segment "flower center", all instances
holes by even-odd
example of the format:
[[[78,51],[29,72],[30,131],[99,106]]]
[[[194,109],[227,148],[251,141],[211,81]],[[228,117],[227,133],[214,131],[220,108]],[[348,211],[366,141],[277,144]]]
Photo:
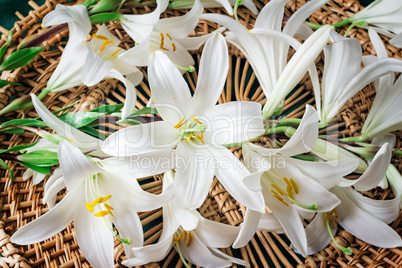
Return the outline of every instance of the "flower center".
[[[160,33],[160,44],[159,49],[167,51],[169,51],[169,49],[165,47],[164,48],[165,43],[170,43],[170,45],[172,48],[173,52],[177,51],[176,50],[176,46],[172,41],[172,40],[171,36],[167,33],[166,32],[164,37],[163,33]],[[167,37],[166,42],[165,41],[165,36]]]
[[[191,243],[192,239],[192,232],[188,232],[184,230],[180,233],[177,230],[175,233],[173,237],[173,241],[175,242],[179,242],[181,239],[184,242],[188,241],[186,245],[188,248]]]
[[[283,177],[283,182],[285,182],[286,186],[287,187],[282,187],[277,184],[273,179],[269,177],[267,173],[265,173],[271,181],[272,183],[270,184],[266,183],[266,186],[271,189],[271,193],[273,194],[275,198],[287,206],[290,205],[283,199],[286,198],[290,203],[295,204],[303,208],[311,210],[315,210],[319,209],[317,204],[313,204],[309,206],[304,205],[300,203],[295,200],[295,194],[296,196],[299,192],[299,188],[297,184],[293,179],[289,179],[285,177]]]
[[[103,50],[109,45],[114,44],[114,40],[111,40],[106,37],[102,35],[98,35],[94,34],[93,33],[92,38],[100,39],[98,40],[103,40],[103,42],[100,48],[99,47],[99,52],[105,51]],[[114,58],[119,51],[121,51],[121,48],[118,48],[117,50],[112,53],[107,57],[104,59]]]
[[[200,121],[194,117],[191,117],[192,121],[189,122],[183,118],[173,127],[176,129],[181,129],[181,131],[180,135],[182,139],[186,139],[187,143],[191,140],[195,141],[196,140],[197,140],[203,144],[205,144],[203,140],[203,132],[205,132],[206,126]]]
[[[112,210],[114,210],[115,209],[108,204],[104,202],[108,201],[111,197],[113,196],[109,195],[104,197],[99,197],[96,199],[90,204],[87,201],[86,206],[87,210],[92,213],[94,212],[94,207],[96,206],[100,206],[101,211],[95,213],[94,216],[97,217],[103,217],[109,214],[112,216],[114,216],[112,212]],[[103,204],[105,210],[102,210],[102,208],[101,204]]]

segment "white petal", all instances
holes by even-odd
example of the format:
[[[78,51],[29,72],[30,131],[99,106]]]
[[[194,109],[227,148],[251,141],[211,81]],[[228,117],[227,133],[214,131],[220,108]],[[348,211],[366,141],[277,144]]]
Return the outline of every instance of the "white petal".
[[[138,266],[146,264],[150,262],[156,262],[161,260],[165,258],[170,251],[172,247],[173,239],[173,233],[169,236],[162,240],[160,239],[158,243],[142,247],[135,247],[132,249],[136,257],[131,259],[123,260],[122,264],[128,266]]]
[[[199,16],[203,11],[203,7],[200,1],[196,0],[191,10],[182,16],[168,18],[159,20],[159,21],[155,26],[155,30],[161,32],[165,33],[169,33],[173,38],[186,38],[189,34],[193,32],[198,23]]]
[[[150,35],[140,43],[136,45],[132,48],[119,55],[118,58],[125,61],[127,64],[131,64],[137,66],[148,66],[150,59],[151,52],[150,51],[150,41],[151,35]]]
[[[186,242],[180,240],[179,244],[180,250],[183,255],[185,259],[196,265],[203,267],[227,267],[231,265],[230,261],[223,259],[212,254],[206,246],[202,242],[195,233],[192,233],[192,239],[190,244],[187,248]]]
[[[402,246],[402,241],[399,235],[390,227],[382,221],[371,215],[358,207],[342,192],[342,188],[335,187],[331,190],[342,200],[341,204],[337,207],[338,217],[339,215],[338,223],[353,235],[367,243],[380,247],[389,248],[393,248]]]
[[[136,90],[131,82],[127,79],[123,77],[123,75],[116,70],[112,69],[106,74],[105,78],[114,78],[119,80],[124,83],[126,90],[126,97],[123,109],[122,110],[122,119],[124,119],[127,117],[134,111],[137,97],[136,94]]]
[[[22,177],[24,181],[28,179],[33,176],[34,172],[35,171],[29,168],[26,168],[28,169],[24,172]]]
[[[64,178],[64,181],[69,191],[75,189],[83,180],[87,178],[92,174],[97,174],[103,170],[95,164],[90,160],[76,147],[67,141],[64,140],[60,142],[59,149],[58,153],[59,157],[60,166],[62,170]]]
[[[155,106],[161,116],[164,120],[174,124],[178,123],[182,117],[186,118],[188,117],[187,112],[190,107],[191,95],[187,84],[184,80],[179,71],[173,64],[165,54],[159,51],[156,51],[151,59],[148,69],[149,80]]]
[[[330,243],[331,239],[330,235],[327,228],[325,221],[325,217],[326,217],[325,213],[318,213],[305,229],[306,232],[308,245],[307,246],[307,255],[311,255],[323,249]],[[335,235],[337,227],[337,224],[335,224],[334,229],[332,227],[331,230],[332,234]]]
[[[272,212],[263,214],[262,215],[257,228],[259,230],[270,232],[283,233],[284,231],[282,226],[278,220]]]
[[[72,139],[72,144],[73,144],[81,149],[88,150],[98,149],[100,144],[101,140],[100,140],[89,135],[70,126],[59,119],[48,110],[46,108],[38,98],[33,94],[31,94],[32,101],[36,111],[41,118],[46,124],[57,132],[57,134],[69,140]]]
[[[402,35],[400,32],[399,34],[395,36],[395,37],[390,40],[390,44],[396,47],[401,48],[402,46]]]
[[[105,140],[102,146],[102,150],[106,153],[113,156],[126,156],[135,155],[153,152],[163,149],[173,148],[180,140],[179,135],[180,131],[172,127],[175,125],[162,121],[145,124],[132,126],[131,126],[114,133]]]
[[[144,76],[142,72],[137,68],[135,68],[137,69],[133,72],[127,75],[126,74],[126,78],[130,81],[133,86],[136,86],[140,84],[143,79]]]
[[[211,36],[216,34],[215,32],[211,32],[211,33],[196,37],[188,37],[176,40],[187,50],[196,50],[200,48],[200,46],[204,44]],[[215,31],[222,33],[225,29],[226,28],[222,27],[218,29]]]
[[[366,191],[371,189],[378,185],[382,179],[384,177],[391,159],[391,151],[388,143],[385,143],[376,154],[373,160],[369,166],[366,170],[360,177],[353,186],[357,190],[362,191]]]
[[[229,225],[214,221],[208,220],[207,219],[204,221],[200,221],[198,227],[194,231],[199,239],[208,247],[222,248],[226,247],[230,247],[233,243],[240,230],[239,227]]]
[[[236,258],[226,254],[221,251],[221,250],[213,248],[209,248],[210,252],[215,256],[225,259],[233,263],[241,265],[245,267],[250,267],[250,264],[246,261],[245,260]]]
[[[67,227],[71,223],[73,219],[74,209],[74,200],[75,196],[71,193],[67,193],[67,195],[52,209],[37,219],[20,228],[10,239],[12,243],[23,245],[27,245],[37,243],[49,238],[55,235]]]
[[[231,102],[214,106],[213,108],[206,112],[205,117],[206,131],[204,134],[205,140],[212,144],[224,144],[235,143],[249,140],[265,133],[261,113],[261,104],[254,102],[250,102],[240,101],[238,102]]]
[[[373,216],[383,221],[388,224],[392,223],[397,217],[399,213],[400,196],[397,196],[396,198],[388,200],[376,200],[363,196],[359,193],[351,188],[352,187],[348,187],[343,189],[344,194],[356,205],[363,210],[369,213]]]
[[[110,229],[111,228],[111,223],[103,217],[96,217],[85,208],[85,204],[84,197],[78,197],[81,203],[74,216],[75,235],[81,251],[85,256],[88,261],[93,267],[108,268],[113,267],[113,252],[114,246],[113,235]]]
[[[48,205],[50,207],[48,208],[53,208],[55,205],[56,200],[57,196],[57,193],[61,190],[66,187],[64,181],[63,177],[60,178],[55,181],[55,182],[50,184],[49,181],[46,183],[45,188],[45,194],[43,199],[43,203]]]
[[[237,237],[233,244],[233,248],[240,248],[244,246],[251,240],[258,228],[261,216],[264,215],[259,212],[249,209],[247,209],[242,223],[241,226],[240,232],[239,232]]]
[[[113,66],[113,63],[110,62],[103,59],[96,54],[88,44],[86,44],[86,45],[88,51],[86,55],[85,63],[83,67],[83,70],[81,74],[81,79],[85,85],[89,86],[93,86],[100,82],[105,76],[108,72]]]
[[[307,256],[307,241],[306,234],[298,213],[296,209],[292,206],[287,206],[279,201],[270,193],[264,194],[265,201],[269,206],[269,208],[277,218],[281,224],[290,241],[291,241],[303,256]]]
[[[260,12],[256,20],[255,24],[255,28],[260,28],[271,29],[279,31],[281,30],[283,15],[283,9],[285,5],[287,2],[287,0],[274,0],[265,5],[263,9]]]
[[[45,27],[59,24],[68,23],[69,29],[69,41],[67,46],[72,46],[86,40],[86,36],[91,30],[92,26],[88,15],[87,8],[83,5],[66,6],[58,4],[55,10],[46,15],[42,23]]]
[[[177,146],[177,155],[176,174],[174,186],[175,188],[175,198],[180,206],[192,210],[196,209],[201,206],[208,194],[208,192],[213,180],[214,170],[211,166],[210,162],[211,156],[207,150],[199,149],[194,148],[186,142],[182,141]]]
[[[36,172],[34,172],[33,177],[33,185],[36,185],[40,183],[46,176],[47,175],[42,173]]]
[[[202,54],[198,76],[196,91],[193,97],[193,104],[196,106],[192,108],[193,114],[202,114],[208,111],[215,106],[221,93],[226,80],[227,74],[229,67],[228,50],[226,42],[223,36],[219,32],[215,32],[206,43]]]
[[[263,213],[265,212],[265,207],[263,197],[261,192],[255,192],[247,188],[243,181],[244,178],[251,175],[241,162],[226,148],[210,148],[210,153],[217,159],[217,163],[215,170],[215,174],[216,176],[228,192],[240,203],[246,207]]]
[[[376,145],[380,147],[384,145],[387,141],[389,145],[389,148],[394,148],[395,146],[396,141],[396,137],[394,134],[388,133],[390,134],[387,134],[375,137],[374,139],[373,137],[371,144]]]

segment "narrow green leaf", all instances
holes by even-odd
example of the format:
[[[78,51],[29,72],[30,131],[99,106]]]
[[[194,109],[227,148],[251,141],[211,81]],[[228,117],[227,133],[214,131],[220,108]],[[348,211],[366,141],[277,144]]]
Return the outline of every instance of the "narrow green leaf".
[[[124,104],[115,104],[113,105],[107,105],[101,106],[92,110],[91,112],[95,112],[108,114],[108,115],[112,113],[120,111]]]
[[[35,171],[43,174],[50,175],[51,173],[51,167],[45,167],[33,165],[28,163],[18,162],[20,164]]]
[[[16,158],[21,162],[26,163],[37,166],[53,166],[58,164],[59,163],[58,158],[58,154],[55,152],[53,152],[45,150],[37,150],[24,154],[20,155]]]
[[[0,88],[1,88],[7,85],[19,85],[19,83],[16,83],[5,80],[0,80]]]
[[[6,44],[0,49],[0,61],[1,59],[2,58],[12,39],[12,35],[13,35],[14,30],[15,29],[11,30],[7,38]]]
[[[78,111],[80,112],[74,113],[67,113],[60,116],[58,118],[75,128],[80,128],[89,124],[100,117],[104,115],[103,113]]]
[[[16,120],[11,120],[6,122],[1,125],[0,126],[1,131],[6,133],[15,134],[20,134],[24,133],[25,130],[23,129],[13,127],[9,128],[7,128],[7,126],[12,125],[18,125],[25,126],[36,127],[40,128],[43,127],[47,127],[47,124],[42,121],[35,119],[14,119]]]
[[[5,162],[1,159],[0,160],[0,166],[8,170],[9,170],[11,179],[12,182],[14,179],[14,175],[12,171]]]
[[[80,102],[80,100],[78,100],[73,103],[67,106],[53,112],[51,113],[56,114],[57,114],[57,113],[68,109],[72,107],[76,104]]]
[[[136,120],[128,119],[123,119],[125,120],[121,120],[116,123],[120,124],[124,124],[137,125],[141,124],[142,123]]]
[[[156,114],[157,112],[157,110],[155,108],[145,107],[139,110],[135,110],[130,116],[131,117],[137,116],[145,114]]]
[[[106,135],[102,133],[91,127],[85,126],[79,129],[89,134],[102,140],[104,140],[108,137]]]
[[[23,145],[18,145],[13,147],[9,149],[4,150],[0,150],[0,153],[10,152],[14,151],[18,151],[29,148],[37,144],[39,141],[35,142],[31,144]]]
[[[90,16],[90,20],[93,25],[96,24],[100,24],[111,21],[120,21],[120,20],[122,17],[123,16],[117,13],[100,13],[98,14],[97,14]]]
[[[28,48],[17,51],[16,51],[9,56],[1,63],[0,67],[0,71],[9,70],[13,70],[15,69],[26,65],[34,59],[41,51],[45,49],[45,47],[35,47],[31,48]]]

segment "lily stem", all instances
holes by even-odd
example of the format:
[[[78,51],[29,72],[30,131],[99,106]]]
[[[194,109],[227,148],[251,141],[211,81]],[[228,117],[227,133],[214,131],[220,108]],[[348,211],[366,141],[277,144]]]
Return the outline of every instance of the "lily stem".
[[[343,26],[344,25],[352,23],[352,19],[351,18],[347,18],[349,19],[346,19],[340,22],[333,24],[332,26],[336,28],[339,27]],[[325,25],[322,25],[309,22],[305,22],[310,28],[314,29],[318,29],[322,27],[323,26]]]
[[[351,247],[346,248],[340,245],[335,239],[332,233],[332,231],[330,227],[329,222],[327,217],[325,217],[325,220],[328,232],[331,238],[331,239],[336,246],[337,247],[343,251],[346,255],[351,255],[353,250],[352,249]]]
[[[186,268],[191,268],[186,261],[183,256],[180,249],[178,241],[175,241],[177,251],[179,255],[181,260],[182,260],[183,263]]]
[[[363,134],[360,136],[355,137],[351,137],[340,139],[339,140],[339,141],[344,142],[361,142],[366,140],[370,138],[367,134]]]

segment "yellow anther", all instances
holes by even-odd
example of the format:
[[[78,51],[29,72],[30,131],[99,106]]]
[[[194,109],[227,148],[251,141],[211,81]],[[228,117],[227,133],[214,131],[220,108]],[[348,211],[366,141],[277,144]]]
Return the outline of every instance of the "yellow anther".
[[[176,46],[173,42],[171,45],[172,45],[173,51],[174,53],[176,50]]]
[[[121,52],[121,48],[119,48],[119,49],[115,51],[115,52],[110,55],[112,57],[116,55],[120,50]]]
[[[203,123],[196,119],[197,118],[191,117],[191,119],[199,124],[201,124],[202,126]]]
[[[184,235],[183,240],[184,243],[187,239],[188,234],[187,231],[183,230]]]
[[[68,139],[69,142],[73,142],[73,139]]]
[[[107,204],[104,204],[105,208],[109,210],[113,210],[115,209],[111,206]]]
[[[275,191],[271,190],[272,194],[273,192],[274,197],[287,206],[289,205],[284,201],[282,197],[278,195]]]
[[[87,210],[92,213],[93,211],[94,213],[94,210],[92,206],[87,202],[86,205]]]
[[[110,195],[103,197],[100,202],[101,203],[103,203],[110,199],[112,196]]]
[[[105,40],[101,46],[99,50],[102,52],[106,47],[108,45],[114,42],[112,41],[114,40]]]
[[[163,33],[160,33],[161,39],[161,43],[163,46],[164,38]]]
[[[189,136],[188,136],[186,141],[189,142],[193,134],[194,133],[190,133]]]
[[[163,47],[163,46],[162,44],[159,48],[159,49],[167,51],[169,51],[167,48]]]
[[[97,217],[102,217],[107,215],[111,212],[109,211],[102,211],[95,213],[94,216]]]
[[[182,233],[180,234],[176,237],[174,239],[175,243],[176,242],[180,241],[181,237],[182,239],[183,233]]]
[[[95,38],[106,41],[109,40],[108,38],[102,35],[98,35],[94,34],[93,33],[92,38]]]
[[[291,185],[289,180],[285,177],[283,177],[284,182],[288,185],[287,186],[293,187],[291,186],[293,185]]]
[[[108,211],[111,215],[112,216],[114,217],[114,215],[111,210],[108,210]]]
[[[279,194],[280,193],[282,195],[284,195],[283,191],[276,185],[275,184],[271,184],[271,186],[277,190]]]
[[[167,33],[166,32],[166,36],[171,40],[172,40],[171,36]]]
[[[294,197],[293,193],[292,188],[288,185],[286,189],[288,196],[292,199],[294,199]]]
[[[192,239],[192,233],[190,232],[189,231],[188,236],[187,245],[186,245],[188,248],[191,243]]]
[[[296,182],[292,179],[290,179],[290,182],[292,187],[296,194],[300,193],[299,192],[298,186],[297,186]]]
[[[102,197],[100,197],[98,198],[91,203],[92,208],[93,207],[100,203],[100,202],[102,199]]]
[[[202,144],[206,144],[204,143],[202,138],[196,134],[194,134],[195,138],[197,138]]]
[[[176,129],[180,127],[182,122],[184,121],[184,118],[182,118],[174,127],[175,129],[176,127]]]

